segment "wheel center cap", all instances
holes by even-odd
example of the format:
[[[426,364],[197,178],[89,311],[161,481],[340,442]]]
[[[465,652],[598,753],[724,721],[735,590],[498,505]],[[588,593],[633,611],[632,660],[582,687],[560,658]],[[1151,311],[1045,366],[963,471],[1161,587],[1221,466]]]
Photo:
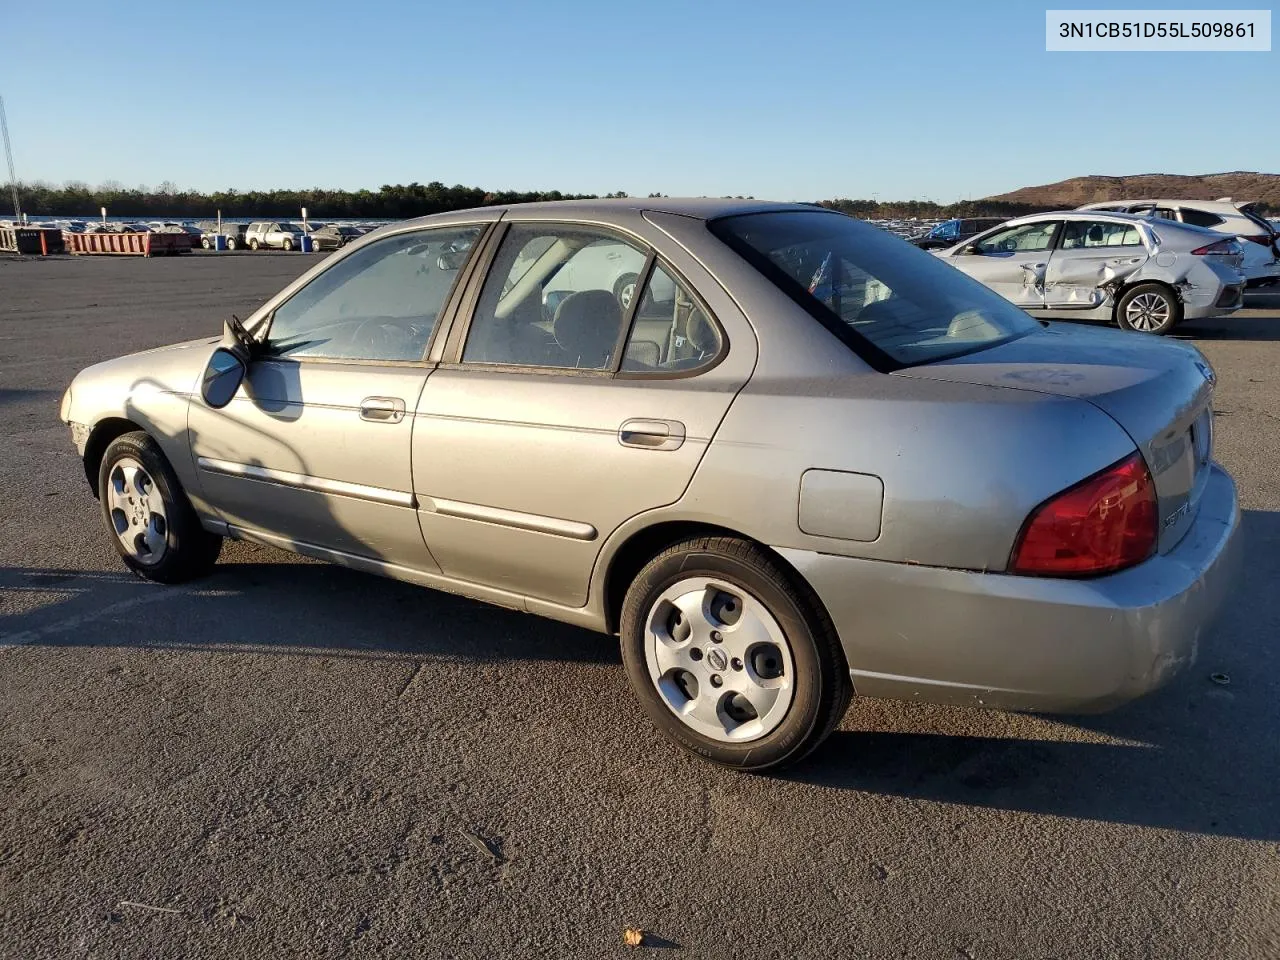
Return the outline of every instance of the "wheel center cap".
[[[726,669],[728,665],[728,658],[724,651],[718,648],[712,648],[707,655],[707,662],[715,671],[722,671]]]

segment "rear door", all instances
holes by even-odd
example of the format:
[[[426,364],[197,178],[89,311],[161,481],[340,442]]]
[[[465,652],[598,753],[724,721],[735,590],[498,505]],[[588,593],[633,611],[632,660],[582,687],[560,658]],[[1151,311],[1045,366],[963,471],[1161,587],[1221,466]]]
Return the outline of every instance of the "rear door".
[[[636,213],[625,232],[594,224],[515,222],[491,249],[487,275],[478,274],[441,363],[421,392],[413,438],[413,475],[424,539],[445,575],[565,605],[585,604],[591,572],[602,544],[626,519],[680,499],[733,398],[755,364],[755,341],[746,320],[695,259]],[[630,290],[618,278],[636,276]]]
[[[1044,306],[1044,280],[1052,245],[1063,221],[1052,219],[1003,228],[989,234],[975,242],[976,252],[957,252],[949,262],[1017,305],[1026,309],[1038,309]]]
[[[1052,308],[1089,310],[1100,308],[1108,302],[1110,295],[1109,287],[1142,267],[1149,255],[1140,232],[1134,224],[1099,219],[1066,221],[1050,257],[1045,276],[1045,305]]]

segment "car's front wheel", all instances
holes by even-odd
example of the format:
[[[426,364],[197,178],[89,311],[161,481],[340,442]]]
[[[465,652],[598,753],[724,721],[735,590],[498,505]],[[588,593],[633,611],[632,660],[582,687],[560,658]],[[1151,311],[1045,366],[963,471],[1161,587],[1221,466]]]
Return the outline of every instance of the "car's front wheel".
[[[1125,330],[1161,335],[1170,332],[1181,319],[1182,312],[1181,304],[1170,290],[1161,284],[1138,284],[1126,292],[1119,300],[1116,307],[1116,317],[1118,325]]]
[[[237,241],[233,238],[228,237],[226,244],[227,250],[234,251],[237,247]]]
[[[292,251],[294,245],[292,240],[286,237],[283,241],[282,246],[284,251]]]
[[[812,592],[792,579],[773,556],[754,543],[733,538],[713,537],[683,541],[663,551],[641,570],[627,592],[620,620],[622,653],[629,678],[646,713],[666,736],[693,754],[716,763],[745,771],[762,771],[798,761],[822,742],[840,720],[852,694],[849,672],[833,626]]]
[[[145,579],[163,583],[180,583],[209,572],[221,551],[222,538],[203,529],[174,472],[157,443],[143,431],[124,434],[108,445],[99,469],[99,497],[106,526],[123,561],[134,572]]]

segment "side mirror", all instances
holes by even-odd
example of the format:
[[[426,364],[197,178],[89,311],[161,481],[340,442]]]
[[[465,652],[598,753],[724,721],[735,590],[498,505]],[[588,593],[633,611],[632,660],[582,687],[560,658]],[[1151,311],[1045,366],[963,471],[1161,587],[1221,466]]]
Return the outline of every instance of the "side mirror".
[[[962,250],[963,253],[969,255],[980,255],[981,251],[977,243],[969,243],[964,246]]]
[[[205,403],[212,408],[220,409],[228,405],[238,390],[248,370],[243,359],[227,347],[218,347],[212,354],[203,374],[201,384],[201,394]]]

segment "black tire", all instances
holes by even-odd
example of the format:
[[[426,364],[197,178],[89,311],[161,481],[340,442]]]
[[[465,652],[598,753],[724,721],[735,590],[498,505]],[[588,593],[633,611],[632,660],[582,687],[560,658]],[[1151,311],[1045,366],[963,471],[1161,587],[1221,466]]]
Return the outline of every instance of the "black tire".
[[[293,250],[293,241],[289,238],[285,238],[282,245],[283,250],[287,252]]]
[[[1182,319],[1182,304],[1169,288],[1157,283],[1146,283],[1134,286],[1125,292],[1116,304],[1115,313],[1116,321],[1120,328],[1128,331],[1161,335],[1169,333]],[[1148,327],[1130,318],[1129,313],[1130,305],[1141,296],[1146,303],[1154,303],[1153,298],[1158,298],[1164,305],[1157,310],[1163,310],[1162,318],[1155,325]]]
[[[160,583],[177,584],[202,576],[212,569],[220,553],[223,538],[204,529],[159,445],[146,432],[138,431],[121,435],[106,448],[99,470],[99,496],[104,522],[112,541],[125,564],[139,577]],[[118,462],[127,457],[139,462],[153,480],[156,488],[163,500],[166,516],[165,548],[156,562],[145,562],[130,554],[116,533],[108,493],[112,473]]]
[[[624,311],[628,308],[630,301],[630,297],[634,296],[635,290],[635,286],[638,281],[638,275],[634,273],[627,273],[619,277],[615,282],[613,289],[613,293]],[[626,291],[629,286],[632,293],[628,296]]]
[[[201,245],[203,249],[208,250],[212,247],[208,237],[204,237],[201,241]]]
[[[227,238],[226,245],[226,249],[229,251],[234,251],[237,247],[237,242],[235,238]]]
[[[251,250],[256,252],[260,246],[259,242],[256,238],[249,240],[249,246]]]
[[[627,590],[620,619],[621,650],[628,677],[645,712],[664,735],[695,756],[734,769],[757,773],[797,762],[817,747],[843,718],[853,692],[849,671],[834,627],[811,588],[793,578],[771,554],[752,542],[728,537],[703,537],[680,542],[659,553],[641,570]],[[694,730],[676,717],[654,685],[646,660],[647,616],[665,589],[683,579],[709,575],[739,588],[761,602],[781,627],[794,664],[793,699],[779,725],[760,738],[740,743],[715,740]]]

